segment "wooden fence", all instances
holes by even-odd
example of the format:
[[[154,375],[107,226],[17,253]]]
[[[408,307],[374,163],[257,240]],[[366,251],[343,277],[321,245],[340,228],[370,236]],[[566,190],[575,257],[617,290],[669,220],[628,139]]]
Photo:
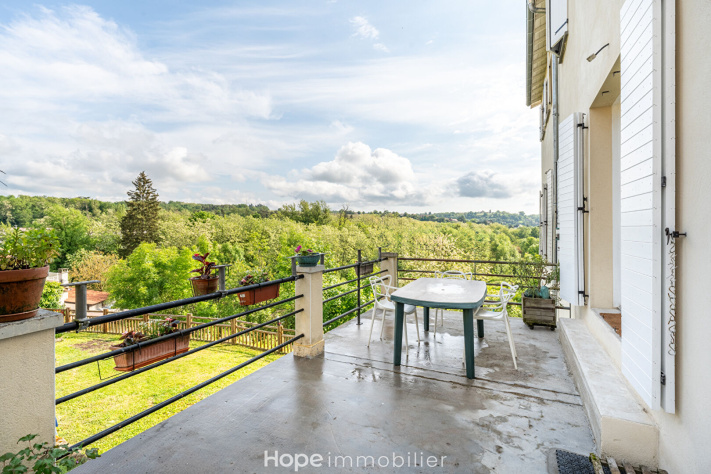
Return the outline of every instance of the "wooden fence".
[[[162,320],[168,317],[178,320],[178,329],[187,329],[209,321],[213,321],[217,318],[193,318],[192,314],[185,315],[147,314],[142,316],[124,319],[89,327],[84,330],[89,332],[119,335],[127,331],[140,329],[139,325],[150,320]],[[232,344],[259,350],[269,350],[281,344],[288,339],[295,337],[295,330],[282,327],[281,322],[276,325],[269,325],[231,339],[225,343]],[[233,319],[226,323],[212,326],[190,333],[191,340],[196,341],[211,342],[228,336],[235,333],[255,326],[257,323]],[[105,309],[101,311],[88,311],[89,318],[110,314],[120,310],[111,310]],[[65,307],[63,311],[65,323],[74,321],[75,311]],[[279,349],[279,353],[287,353],[292,351],[292,344]]]

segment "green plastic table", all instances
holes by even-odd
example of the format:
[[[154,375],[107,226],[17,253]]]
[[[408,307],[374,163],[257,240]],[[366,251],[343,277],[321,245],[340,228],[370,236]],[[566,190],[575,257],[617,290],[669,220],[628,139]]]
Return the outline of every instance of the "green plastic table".
[[[486,296],[486,282],[471,280],[428,278],[420,278],[392,293],[391,299],[395,304],[395,317],[394,366],[401,366],[401,359],[402,341],[404,322],[404,304],[424,307],[424,330],[429,332],[429,309],[434,308],[462,310],[465,342],[465,353],[467,378],[475,379],[474,360],[474,332],[473,327],[474,311],[482,305]],[[478,337],[484,337],[483,320],[477,320]]]

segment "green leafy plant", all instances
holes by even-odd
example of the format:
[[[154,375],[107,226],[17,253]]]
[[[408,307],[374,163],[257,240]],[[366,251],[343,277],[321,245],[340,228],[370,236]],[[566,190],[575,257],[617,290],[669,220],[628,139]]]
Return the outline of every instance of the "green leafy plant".
[[[98,448],[87,449],[83,452],[78,448],[70,449],[67,444],[51,447],[48,442],[38,443],[31,443],[38,435],[32,434],[20,438],[18,443],[27,442],[29,446],[16,453],[9,452],[0,456],[0,460],[3,464],[2,474],[19,474],[31,472],[42,474],[60,474],[68,471],[90,459],[99,458]]]
[[[53,281],[46,281],[45,283],[40,302],[40,308],[53,309],[62,309],[61,298],[64,290],[60,283]]]
[[[532,256],[528,255],[522,259],[513,267],[513,273],[516,277],[516,282],[521,288],[525,288],[523,296],[537,298],[549,298],[548,289],[545,285],[546,281],[550,279],[554,272],[550,270],[550,266],[538,255]]]
[[[14,270],[44,267],[49,264],[58,253],[59,242],[53,230],[39,229],[22,230],[15,227],[5,226],[0,229],[0,270]]]
[[[246,273],[244,277],[240,281],[240,286],[246,286],[261,283],[267,282],[271,280],[271,275],[269,271],[265,269],[259,269],[257,270],[252,270]]]

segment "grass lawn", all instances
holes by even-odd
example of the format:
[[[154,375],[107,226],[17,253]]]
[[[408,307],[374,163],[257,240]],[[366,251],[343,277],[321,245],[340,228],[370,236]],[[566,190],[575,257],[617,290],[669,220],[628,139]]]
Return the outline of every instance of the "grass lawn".
[[[72,444],[82,440],[202,382],[260,353],[255,350],[227,344],[221,344],[58,405],[56,411],[59,424],[58,434]],[[155,425],[280,357],[272,354],[251,364],[244,368],[94,443],[91,447],[96,447],[102,453]],[[110,350],[109,346],[117,342],[118,336],[114,335],[83,333],[65,333],[56,343],[56,358],[58,366]],[[56,375],[56,396],[60,397],[100,382],[97,362],[61,373]],[[114,371],[113,358],[101,361],[101,377],[106,378],[123,372]],[[191,342],[190,347],[194,348],[204,344]]]

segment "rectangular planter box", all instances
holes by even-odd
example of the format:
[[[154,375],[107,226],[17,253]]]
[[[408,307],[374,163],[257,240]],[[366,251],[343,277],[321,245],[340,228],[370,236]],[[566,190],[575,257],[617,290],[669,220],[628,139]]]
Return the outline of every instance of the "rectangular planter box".
[[[178,336],[174,339],[166,340],[144,346],[127,353],[119,354],[114,356],[115,366],[115,370],[122,371],[131,371],[178,354],[189,351],[189,346],[190,334],[182,336]],[[112,351],[121,348],[118,346],[111,346]]]
[[[238,293],[240,304],[244,306],[257,304],[271,299],[278,298],[280,285],[279,283],[263,287]]]
[[[554,299],[547,299],[523,297],[522,299],[523,319],[524,323],[528,325],[532,330],[535,325],[548,326],[553,330],[557,327],[555,301]]]
[[[363,263],[358,267],[356,267],[358,271],[358,276],[368,275],[372,273],[373,273],[373,263]]]

